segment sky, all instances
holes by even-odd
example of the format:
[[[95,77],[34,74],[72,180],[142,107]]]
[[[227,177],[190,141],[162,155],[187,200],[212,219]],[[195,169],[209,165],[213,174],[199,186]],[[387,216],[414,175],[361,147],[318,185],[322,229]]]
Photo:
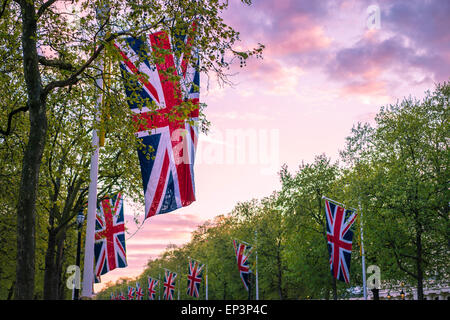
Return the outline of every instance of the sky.
[[[94,285],[94,292],[100,291],[108,281],[115,281],[122,277],[133,278],[142,273],[149,259],[156,258],[169,245],[182,245],[190,240],[190,234],[200,225],[218,215],[229,213],[238,202],[262,198],[281,188],[278,172],[284,163],[292,173],[297,171],[299,164],[314,162],[314,157],[324,153],[334,161],[339,160],[339,150],[343,149],[352,127],[359,122],[375,123],[374,118],[379,108],[411,96],[422,99],[426,90],[433,90],[436,83],[450,80],[450,1],[440,0],[376,1],[354,0],[330,1],[276,0],[254,0],[253,6],[247,6],[236,0],[231,0],[229,9],[222,14],[224,21],[240,33],[239,49],[249,49],[260,43],[265,45],[263,59],[251,59],[244,68],[233,66],[230,71],[233,86],[220,86],[212,79],[202,78],[200,101],[207,104],[206,115],[211,124],[210,133],[199,137],[195,168],[196,201],[191,205],[167,214],[151,217],[138,226],[132,219],[143,221],[143,209],[125,202],[126,223],[128,230],[126,245],[128,267],[114,270],[102,276],[102,283]]]

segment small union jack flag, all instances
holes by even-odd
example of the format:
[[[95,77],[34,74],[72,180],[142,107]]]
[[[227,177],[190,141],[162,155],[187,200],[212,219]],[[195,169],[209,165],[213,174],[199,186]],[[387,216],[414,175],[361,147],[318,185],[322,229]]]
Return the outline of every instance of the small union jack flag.
[[[203,270],[204,265],[200,266],[198,262],[194,261],[190,261],[189,264],[188,281],[187,290],[187,294],[193,297],[197,298],[199,297],[199,293],[200,285],[202,280]]]
[[[136,296],[136,300],[142,300],[144,295],[142,288],[140,286],[139,282],[136,282],[136,290],[135,292]]]
[[[330,259],[329,261],[330,265],[331,273],[335,279],[349,283],[350,278],[350,266],[352,247],[353,231],[351,228],[356,218],[356,212],[344,208],[332,202],[325,200],[326,222],[326,226],[327,242]]]
[[[110,301],[111,300],[116,300],[116,298],[114,294],[115,293],[111,293]]]
[[[106,198],[102,200],[96,216],[96,226],[94,252],[95,254],[95,279],[100,278],[100,275],[104,274],[116,268],[122,268],[127,267],[125,243],[125,228],[123,208],[123,200],[120,193],[110,198]]]
[[[130,109],[135,113],[134,120],[138,127],[136,136],[141,139],[145,148],[138,151],[145,198],[145,219],[157,214],[163,214],[191,204],[195,199],[194,168],[194,162],[198,136],[198,127],[191,124],[199,118],[199,86],[198,53],[192,49],[196,24],[193,22],[191,32],[183,32],[172,37],[165,31],[161,31],[139,38],[129,37],[120,42],[116,42],[115,46],[122,58],[121,67]],[[184,102],[191,102],[191,112],[187,115],[188,121],[182,119],[176,109]],[[152,51],[161,62],[155,64],[151,55]],[[179,45],[184,42],[184,49]],[[178,116],[178,120],[174,119],[173,115]]]
[[[135,288],[130,286],[128,286],[128,291],[127,296],[128,300],[134,300],[135,298]]]
[[[166,300],[173,300],[174,298],[175,286],[175,282],[177,275],[176,273],[166,270],[164,276],[164,288],[163,299]]]
[[[118,294],[117,300],[126,300],[126,298],[123,293],[124,292],[120,292],[119,296]]]
[[[155,300],[156,296],[156,287],[159,283],[159,281],[150,277],[148,277],[148,292],[149,300]]]
[[[248,246],[244,244],[238,244],[235,239],[234,241],[233,239],[233,243],[237,261],[238,267],[240,274],[241,279],[247,291],[249,290],[249,276],[251,271],[250,270],[248,262],[248,258],[252,251],[252,247]]]

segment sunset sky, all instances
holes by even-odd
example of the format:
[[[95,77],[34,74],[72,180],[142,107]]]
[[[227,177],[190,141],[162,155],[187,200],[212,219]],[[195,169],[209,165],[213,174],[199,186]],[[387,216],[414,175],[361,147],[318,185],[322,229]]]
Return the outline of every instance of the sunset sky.
[[[372,122],[380,107],[409,96],[421,98],[426,90],[433,90],[435,83],[449,80],[450,72],[450,1],[382,1],[350,0],[346,1],[256,0],[250,8],[235,0],[231,0],[229,10],[223,14],[225,21],[241,33],[241,48],[248,49],[260,42],[266,46],[262,60],[250,60],[245,68],[233,67],[229,74],[239,73],[230,78],[235,86],[219,87],[212,78],[207,89],[206,76],[202,80],[201,102],[207,103],[206,115],[212,124],[210,134],[200,137],[195,167],[196,203],[173,212],[147,219],[135,234],[136,226],[132,219],[133,211],[142,222],[143,209],[135,211],[128,202],[125,207],[126,223],[130,233],[126,244],[128,268],[114,270],[102,277],[102,284],[95,284],[95,292],[99,292],[105,283],[123,277],[134,277],[142,273],[148,260],[157,257],[170,244],[180,245],[190,240],[190,233],[199,225],[217,215],[229,213],[237,202],[264,197],[281,188],[277,173],[282,165],[287,164],[290,171],[296,171],[301,162],[312,162],[315,156],[324,153],[335,161],[339,159],[338,152],[345,146],[345,138],[357,122]],[[379,29],[373,22],[374,13],[366,12],[369,5],[377,5],[380,10]],[[232,137],[241,133],[248,137],[244,145],[240,145]]]

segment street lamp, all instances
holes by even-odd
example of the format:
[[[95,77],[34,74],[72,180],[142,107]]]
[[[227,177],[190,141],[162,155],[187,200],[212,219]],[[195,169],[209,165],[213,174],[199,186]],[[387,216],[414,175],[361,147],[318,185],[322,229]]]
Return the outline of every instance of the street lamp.
[[[77,216],[76,220],[78,232],[77,250],[76,261],[76,265],[79,271],[80,263],[81,243],[81,232],[85,216],[81,211]],[[79,283],[80,283],[79,279],[76,280],[78,280],[75,286],[74,287],[74,300],[78,300],[79,298]]]

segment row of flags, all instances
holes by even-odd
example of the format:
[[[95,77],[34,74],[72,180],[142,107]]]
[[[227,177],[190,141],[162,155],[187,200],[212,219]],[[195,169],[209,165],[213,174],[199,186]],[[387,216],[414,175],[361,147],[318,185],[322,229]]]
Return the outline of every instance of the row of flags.
[[[195,298],[199,298],[200,294],[200,285],[202,281],[204,264],[200,265],[197,261],[189,261],[189,272],[187,278],[188,278],[186,294]],[[163,292],[163,300],[174,300],[176,285],[176,280],[179,274],[166,269],[164,273]],[[111,292],[111,300],[143,300],[145,294],[139,282],[136,282],[135,287],[129,285],[126,297],[121,291],[116,295]],[[147,296],[148,300],[156,300],[156,294],[159,289],[158,286],[161,280],[150,277],[148,277],[147,284]]]
[[[116,268],[123,268],[127,266],[125,240],[125,229],[123,203],[123,196],[119,193],[111,197],[103,199],[99,205],[96,220],[95,247],[95,275],[97,280],[102,275]],[[357,215],[355,210],[347,209],[327,199],[325,203],[326,231],[327,243],[329,255],[330,270],[333,277],[346,283],[350,283],[350,265],[352,249],[353,231],[352,227]],[[243,241],[233,240],[233,245],[239,274],[245,289],[249,292],[249,276],[251,272],[248,259],[253,251],[253,246]],[[187,295],[198,298],[205,265],[190,259],[188,267],[188,274]],[[164,291],[163,296],[164,300],[172,300],[176,282],[177,273],[166,270],[164,276]],[[148,281],[149,299],[154,299],[154,289],[160,281],[149,277]],[[130,287],[128,294],[129,300],[131,295],[140,301],[142,290],[137,282],[136,288]]]

